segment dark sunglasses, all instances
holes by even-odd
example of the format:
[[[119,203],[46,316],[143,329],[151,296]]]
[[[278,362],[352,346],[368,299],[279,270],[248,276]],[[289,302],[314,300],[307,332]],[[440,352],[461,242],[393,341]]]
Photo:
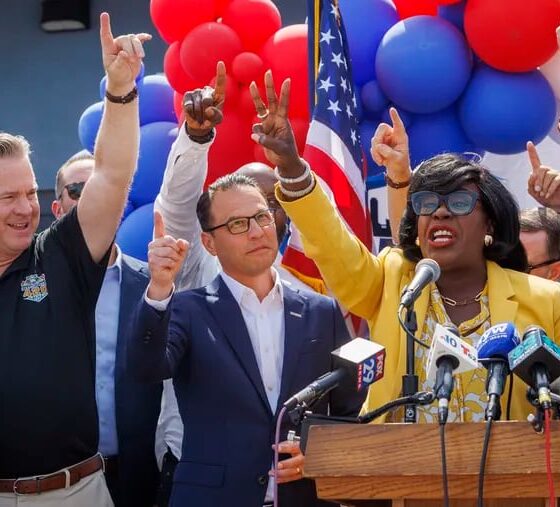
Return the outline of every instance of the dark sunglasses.
[[[479,193],[469,190],[458,190],[444,195],[431,191],[421,191],[412,193],[410,197],[411,201],[412,207],[416,215],[432,215],[441,205],[443,201],[451,214],[459,216],[470,214],[473,210],[479,197]]]
[[[271,208],[272,209],[261,210],[254,215],[247,217],[238,217],[231,219],[224,223],[210,228],[205,229],[205,232],[211,232],[219,228],[226,227],[231,234],[241,234],[247,232],[250,227],[250,222],[253,218],[257,224],[262,228],[272,225],[275,222],[275,218],[274,214],[276,210]]]
[[[528,267],[528,272],[529,272],[536,269],[550,265],[560,261],[560,258],[555,258],[533,265],[529,264]]]
[[[69,197],[74,200],[78,200],[81,196],[81,194],[85,185],[85,182],[73,182],[68,184],[64,186],[59,196],[59,200],[62,196],[64,189],[66,189]]]

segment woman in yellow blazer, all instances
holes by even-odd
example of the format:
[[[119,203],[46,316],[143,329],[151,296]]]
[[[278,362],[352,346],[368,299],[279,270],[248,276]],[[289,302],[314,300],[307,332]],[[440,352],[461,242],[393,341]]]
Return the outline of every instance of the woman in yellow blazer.
[[[494,324],[512,321],[521,333],[530,324],[541,325],[553,340],[560,335],[560,289],[557,284],[525,274],[527,260],[519,239],[518,209],[514,199],[504,186],[482,166],[457,156],[447,155],[436,157],[421,164],[412,177],[406,196],[406,211],[400,229],[400,248],[385,248],[378,256],[374,255],[347,229],[313,175],[299,157],[287,117],[289,84],[285,82],[278,102],[272,84],[272,75],[265,78],[269,103],[267,108],[253,85],[252,92],[257,112],[264,121],[254,129],[253,139],[264,147],[266,156],[278,169],[277,198],[300,232],[306,255],[315,261],[327,285],[337,299],[350,311],[368,320],[372,339],[384,345],[387,353],[384,378],[371,386],[364,408],[369,411],[399,396],[406,365],[406,339],[397,319],[397,308],[403,288],[411,281],[417,260],[428,257],[437,261],[442,271],[438,282],[425,290],[415,304],[420,339],[428,348],[435,323],[454,322],[464,338],[475,343],[482,332]],[[484,411],[486,370],[479,367],[476,371],[456,376],[457,384],[450,406],[450,421],[482,420]],[[531,409],[525,398],[526,388],[518,378],[513,384],[510,419],[524,419]],[[425,349],[418,346],[415,368],[420,377],[420,388],[425,387]],[[434,410],[429,408],[418,412],[421,421],[433,421]]]

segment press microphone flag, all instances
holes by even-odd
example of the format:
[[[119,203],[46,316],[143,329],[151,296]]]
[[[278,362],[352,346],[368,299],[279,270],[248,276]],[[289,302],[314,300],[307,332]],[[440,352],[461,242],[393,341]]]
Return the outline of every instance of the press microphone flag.
[[[435,260],[427,258],[419,261],[415,269],[415,274],[412,280],[405,288],[401,296],[400,305],[409,308],[416,300],[419,296],[421,292],[429,283],[437,281],[440,275],[440,267]]]
[[[457,365],[453,370],[453,374],[458,374],[478,368],[476,351],[474,347],[463,340],[450,330],[440,324],[436,324],[431,346],[428,355],[426,370],[427,374],[427,381],[433,385],[435,382],[438,369],[438,362],[442,357],[447,356],[455,358]]]
[[[289,411],[299,404],[309,405],[329,391],[335,388],[343,381],[349,381],[356,391],[360,391],[384,376],[385,348],[377,343],[361,338],[355,338],[332,352],[334,370],[323,375],[287,400],[284,405]]]
[[[426,370],[428,382],[434,384],[435,394],[438,400],[438,416],[439,424],[446,424],[448,416],[448,407],[454,387],[453,374],[476,369],[478,365],[474,348],[459,337],[457,328],[453,325],[453,329],[436,324],[428,357]]]
[[[533,387],[537,390],[539,402],[545,408],[549,407],[551,402],[550,391],[550,383],[560,377],[560,347],[549,338],[544,330],[538,326],[528,326],[523,335],[523,341],[509,353],[508,357],[511,370],[527,384]]]
[[[485,419],[499,420],[501,413],[500,398],[503,393],[505,384],[505,380],[509,372],[508,357],[508,353],[516,347],[520,341],[518,332],[513,324],[510,322],[495,325],[483,333],[476,347],[479,362],[488,369],[488,373],[486,385],[486,390],[488,394],[488,404],[485,413]]]

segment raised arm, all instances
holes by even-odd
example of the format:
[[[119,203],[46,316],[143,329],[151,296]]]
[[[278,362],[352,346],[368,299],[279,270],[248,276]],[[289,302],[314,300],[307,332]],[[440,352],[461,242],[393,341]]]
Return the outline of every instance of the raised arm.
[[[372,157],[377,164],[386,168],[386,176],[389,218],[393,243],[398,246],[399,240],[399,232],[400,222],[406,207],[408,191],[411,174],[408,138],[405,127],[396,109],[391,107],[390,112],[392,124],[380,123],[371,141],[371,151]]]
[[[316,182],[315,176],[307,171],[305,162],[300,158],[288,118],[290,81],[284,81],[278,99],[274,86],[272,74],[269,70],[265,75],[266,105],[261,97],[256,84],[252,83],[250,89],[257,113],[262,122],[253,127],[252,139],[263,146],[265,154],[269,161],[278,168],[281,184],[276,186],[276,197],[300,232],[306,255],[315,261],[326,284],[338,301],[352,313],[367,318],[372,316],[382,295],[384,274],[381,258],[375,256],[348,230],[325,193]]]
[[[137,163],[139,139],[138,101],[133,92],[135,88],[135,78],[139,71],[144,54],[142,44],[152,37],[148,34],[133,34],[114,38],[111,31],[110,20],[108,13],[102,13],[100,19],[100,35],[103,63],[107,76],[107,93],[111,96],[113,101],[105,99],[103,115],[95,147],[95,165],[93,173],[85,186],[78,205],[78,217],[83,234],[93,260],[100,262],[112,243],[124,208],[130,183]],[[120,98],[122,102],[115,102]]]
[[[212,143],[214,127],[223,119],[223,106],[225,98],[226,70],[223,62],[218,62],[215,89],[208,87],[187,92],[182,103],[186,122],[180,127],[178,137],[169,154],[161,188],[155,202],[155,209],[161,213],[165,222],[167,231],[171,236],[185,238],[190,244],[188,260],[178,277],[177,282],[180,287],[204,284],[209,280],[195,280],[201,271],[198,266],[208,257],[200,241],[200,229],[196,214],[196,206],[203,189],[204,182],[207,176],[209,150]]]

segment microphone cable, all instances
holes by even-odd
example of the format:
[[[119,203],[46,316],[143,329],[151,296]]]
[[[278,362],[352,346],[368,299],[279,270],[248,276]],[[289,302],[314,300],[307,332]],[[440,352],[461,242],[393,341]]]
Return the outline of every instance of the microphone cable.
[[[275,436],[274,459],[274,471],[273,475],[274,479],[273,498],[274,507],[278,507],[278,478],[277,474],[278,472],[279,454],[278,449],[280,438],[280,434],[281,424],[284,416],[286,412],[286,407],[282,407],[282,409],[280,410],[276,424]]]
[[[506,413],[506,420],[511,420],[510,413],[511,415],[511,404],[513,391],[513,387],[514,377],[513,372],[510,372],[509,377],[509,385],[507,398]]]
[[[484,479],[486,462],[489,443],[493,419],[489,417],[486,423],[486,428],[481,458],[479,470],[478,492],[477,507],[483,507],[483,501]]]
[[[406,309],[403,305],[400,305],[398,309],[397,314],[398,320],[401,327],[405,332],[407,336],[409,336],[415,343],[424,348],[429,349],[430,347],[421,341],[416,338],[408,329],[404,322],[403,318],[402,317],[403,310],[407,310]]]
[[[442,474],[444,507],[449,507],[449,498],[448,485],[447,466],[446,456],[445,437],[445,424],[439,424],[440,432],[440,444],[441,452],[442,470]]]
[[[553,480],[552,471],[551,448],[551,430],[550,426],[551,416],[551,409],[549,408],[544,410],[544,422],[545,444],[545,451],[546,465],[547,479],[549,494],[549,502],[551,506],[556,505],[556,499]]]

